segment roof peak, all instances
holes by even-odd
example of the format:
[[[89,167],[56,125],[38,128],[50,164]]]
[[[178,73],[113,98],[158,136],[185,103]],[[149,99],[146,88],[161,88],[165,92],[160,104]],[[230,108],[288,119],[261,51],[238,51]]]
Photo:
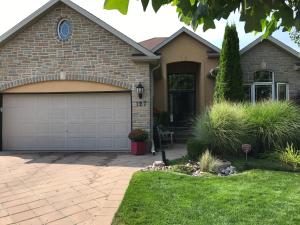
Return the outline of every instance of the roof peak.
[[[242,49],[241,48],[240,53],[241,55],[247,52],[258,44],[264,42],[262,41],[267,40],[279,47],[293,55],[297,57],[298,58],[300,58],[300,52],[297,51],[284,43],[276,38],[272,36],[267,37],[269,38],[264,39],[262,34],[261,36],[260,36],[252,42],[246,46]]]
[[[194,32],[183,26],[179,30],[174,33],[169,37],[167,38],[162,42],[152,49],[153,52],[155,52],[157,51],[166,45],[181,34],[184,33],[185,33],[195,39],[218,53],[220,53],[220,49],[211,43],[200,36]]]
[[[48,12],[51,8],[55,6],[59,3],[62,3],[73,9],[75,11],[101,27],[111,33],[137,50],[142,53],[146,55],[146,56],[155,57],[153,53],[136,42],[122,33],[106,23],[102,20],[89,12],[70,0],[50,0],[45,4],[31,14],[2,35],[0,37],[0,45],[7,41],[21,30],[25,28],[30,25],[30,24],[41,16]]]

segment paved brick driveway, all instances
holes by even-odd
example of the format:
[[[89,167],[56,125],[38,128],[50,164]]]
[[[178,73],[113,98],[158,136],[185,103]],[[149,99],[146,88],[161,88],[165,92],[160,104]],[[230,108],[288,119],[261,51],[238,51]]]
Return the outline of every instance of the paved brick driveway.
[[[59,153],[25,154],[16,154],[0,153],[0,225],[12,224],[25,225],[57,224],[66,225],[72,225],[76,224],[85,225],[103,225],[110,224],[114,215],[118,208],[133,173],[143,167],[150,164],[155,160],[160,160],[160,154],[154,157],[150,155],[136,157],[128,154],[80,153],[71,153],[67,154]],[[169,159],[177,158],[185,154],[184,146],[176,146],[166,153]]]

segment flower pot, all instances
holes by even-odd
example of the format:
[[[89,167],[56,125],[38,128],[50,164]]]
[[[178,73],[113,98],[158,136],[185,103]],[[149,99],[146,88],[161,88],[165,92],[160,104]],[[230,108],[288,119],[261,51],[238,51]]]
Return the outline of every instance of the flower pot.
[[[143,142],[138,142],[132,141],[131,144],[131,150],[132,154],[137,155],[144,155],[146,152],[146,144],[143,140]]]

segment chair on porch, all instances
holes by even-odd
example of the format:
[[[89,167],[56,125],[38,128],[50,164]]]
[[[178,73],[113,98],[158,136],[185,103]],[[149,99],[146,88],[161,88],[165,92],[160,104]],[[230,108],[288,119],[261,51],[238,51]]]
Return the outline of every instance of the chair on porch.
[[[160,149],[163,145],[163,143],[165,143],[164,146],[168,147],[168,143],[173,144],[174,138],[174,132],[167,130],[163,129],[163,127],[158,125],[157,128],[158,137],[159,141],[159,145]]]

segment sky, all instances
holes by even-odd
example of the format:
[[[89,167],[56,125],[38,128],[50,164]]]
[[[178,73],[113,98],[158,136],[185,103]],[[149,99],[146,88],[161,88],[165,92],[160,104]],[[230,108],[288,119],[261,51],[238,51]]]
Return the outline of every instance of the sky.
[[[154,37],[168,37],[185,25],[179,21],[175,8],[171,6],[163,6],[156,14],[153,10],[150,4],[146,12],[143,11],[140,0],[130,0],[129,10],[127,15],[123,15],[115,10],[104,10],[103,8],[104,0],[73,0],[73,2],[79,5],[129,37],[138,42]],[[44,4],[48,2],[48,0],[27,0],[23,1],[17,0],[2,0],[0,3],[0,35],[4,33],[36,10]],[[259,34],[255,35],[252,33],[245,34],[243,26],[243,23],[239,22],[239,14],[232,14],[228,20],[216,21],[216,29],[210,29],[204,33],[200,26],[196,31],[196,33],[218,47],[221,47],[224,32],[224,28],[227,22],[236,24],[240,40],[240,47],[242,48],[260,36]],[[273,36],[296,50],[300,53],[300,48],[290,39],[288,34],[289,33],[278,31],[273,34]],[[188,28],[192,30],[189,26]]]

